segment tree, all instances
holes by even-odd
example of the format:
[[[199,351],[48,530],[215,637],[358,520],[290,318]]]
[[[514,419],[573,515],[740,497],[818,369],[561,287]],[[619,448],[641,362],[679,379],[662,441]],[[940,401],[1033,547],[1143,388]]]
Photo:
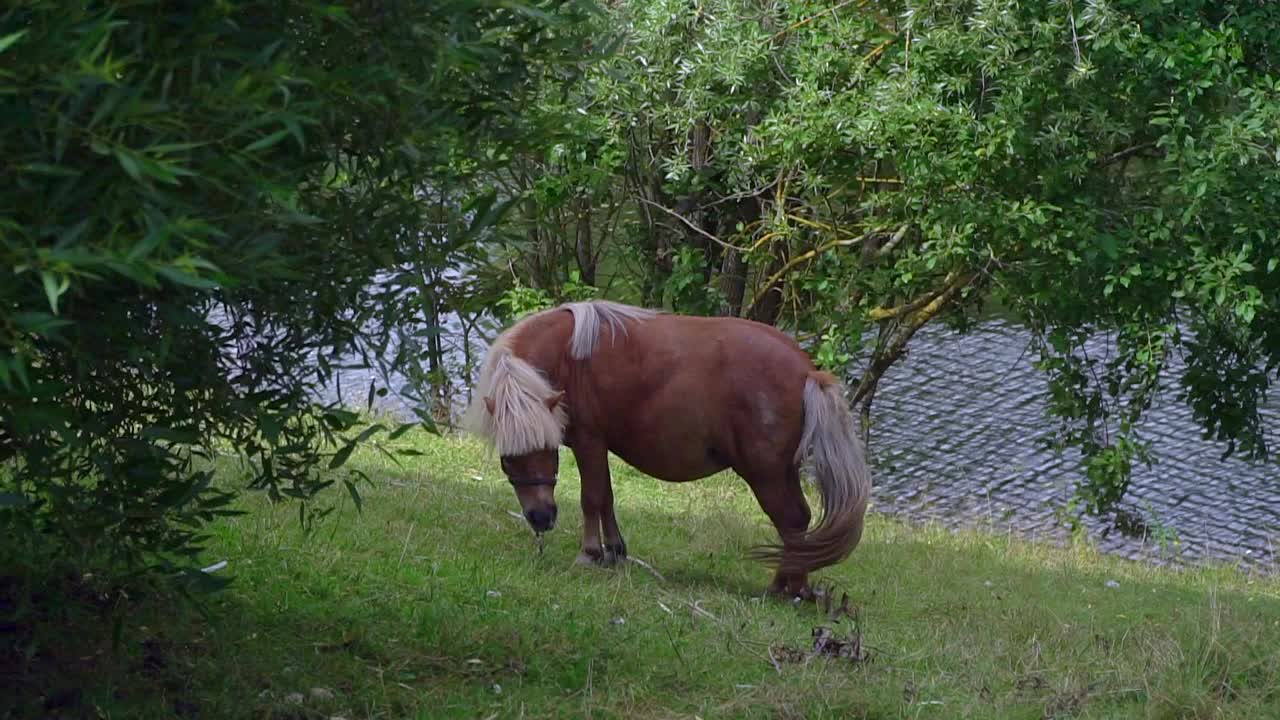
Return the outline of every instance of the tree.
[[[1079,498],[1099,512],[1123,496],[1132,465],[1146,458],[1136,427],[1174,353],[1186,356],[1178,390],[1205,429],[1233,450],[1264,457],[1267,449],[1258,408],[1280,361],[1280,250],[1275,231],[1280,203],[1280,99],[1277,95],[1280,9],[1270,3],[1121,1],[820,3],[747,0],[642,0],[611,9],[624,38],[618,54],[591,71],[573,103],[541,105],[552,118],[587,109],[596,131],[557,150],[580,164],[568,169],[546,166],[549,185],[589,176],[626,215],[608,256],[641,259],[642,299],[688,310],[716,309],[789,326],[827,367],[842,369],[864,354],[854,396],[867,420],[878,382],[927,322],[947,322],[962,330],[995,306],[1032,329],[1065,443],[1082,449],[1085,475]],[[1087,355],[1085,340],[1108,336],[1115,351],[1103,358]],[[594,151],[626,146],[625,163]]]
[[[18,0],[0,13],[0,156],[6,183],[0,190],[0,515],[13,560],[37,566],[43,558],[106,555],[133,563],[146,559],[166,567],[198,550],[202,523],[225,511],[233,490],[213,485],[211,459],[228,451],[244,458],[249,487],[304,501],[335,481],[322,472],[340,467],[355,444],[390,428],[362,426],[351,409],[315,404],[316,389],[332,377],[338,357],[384,351],[397,323],[425,320],[412,310],[422,271],[458,262],[499,208],[469,180],[489,161],[469,154],[476,143],[512,148],[529,139],[518,110],[538,82],[565,80],[588,51],[577,29],[593,8],[575,0],[318,3],[310,1],[193,3]],[[448,199],[428,207],[423,191]],[[354,496],[357,475],[341,477]],[[51,541],[57,550],[27,552]]]

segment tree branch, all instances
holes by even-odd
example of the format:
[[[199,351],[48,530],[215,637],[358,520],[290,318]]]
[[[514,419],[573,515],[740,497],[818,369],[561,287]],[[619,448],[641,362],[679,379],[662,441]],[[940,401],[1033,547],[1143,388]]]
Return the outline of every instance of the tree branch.
[[[866,5],[871,0],[847,0],[795,23],[780,31],[771,36],[769,41],[772,42],[793,31],[820,18],[833,13],[843,8],[856,2],[861,6]]]
[[[888,308],[881,307],[868,310],[868,317],[873,320],[880,321],[898,318],[922,310],[945,294],[952,292],[958,284],[965,284],[972,280],[973,274],[959,276],[953,272],[946,277],[942,287],[929,292],[922,296],[906,304]]]
[[[766,294],[771,291],[786,274],[800,264],[820,254],[836,247],[850,246],[863,241],[871,235],[864,234],[857,237],[832,241],[800,254],[790,260],[768,278],[760,289],[755,292],[744,316],[749,317]]]
[[[876,259],[884,258],[890,253],[899,245],[910,229],[910,224],[905,224],[899,228],[886,244],[879,249],[875,254]]]
[[[1097,162],[1101,166],[1106,166],[1126,159],[1151,148],[1155,147],[1156,142],[1147,142],[1118,151],[1102,158]]]
[[[739,247],[721,240],[714,235],[700,228],[697,224],[680,214],[660,204],[649,200],[643,197],[637,197],[641,202],[657,208],[681,221],[696,232],[707,239],[727,249],[743,252],[747,252],[747,249]]]
[[[952,278],[941,291],[934,293],[932,299],[925,302],[916,310],[902,313],[903,324],[883,352],[877,350],[866,372],[862,377],[854,394],[852,404],[863,402],[869,403],[879,382],[885,371],[899,359],[905,350],[908,342],[917,331],[937,316],[950,300],[963,289],[971,284],[981,275],[977,271],[963,274],[952,274]]]

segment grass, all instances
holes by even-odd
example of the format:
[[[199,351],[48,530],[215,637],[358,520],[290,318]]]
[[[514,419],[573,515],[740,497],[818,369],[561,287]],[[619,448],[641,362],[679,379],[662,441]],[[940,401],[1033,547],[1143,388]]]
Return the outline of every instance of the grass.
[[[819,575],[849,594],[853,618],[761,597],[769,571],[742,556],[773,533],[742,482],[728,475],[683,485],[663,484],[615,464],[618,515],[631,552],[663,576],[636,565],[610,570],[572,566],[580,528],[575,467],[566,453],[558,495],[562,519],[540,554],[495,463],[471,442],[418,436],[403,437],[423,453],[399,466],[368,450],[350,460],[374,478],[358,514],[349,498],[335,494],[336,511],[306,535],[293,505],[272,506],[260,495],[241,499],[248,514],[217,523],[206,559],[227,561],[232,587],[206,598],[206,614],[158,595],[102,596],[36,630],[16,696],[15,714],[86,717],[367,718],[778,718],[1047,718],[1279,717],[1280,698],[1280,581],[1219,568],[1172,571],[1103,556],[1084,545],[1053,548],[999,535],[912,525],[872,514],[863,543],[848,561]],[[828,627],[838,639],[860,638],[867,660],[811,655],[815,627]],[[126,620],[119,649],[112,650],[108,606]],[[236,483],[236,470],[226,466],[223,481]]]

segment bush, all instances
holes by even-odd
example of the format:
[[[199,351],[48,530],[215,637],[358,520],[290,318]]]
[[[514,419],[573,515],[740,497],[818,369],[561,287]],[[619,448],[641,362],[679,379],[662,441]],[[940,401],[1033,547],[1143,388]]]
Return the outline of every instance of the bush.
[[[441,262],[476,238],[470,231],[492,215],[485,203],[462,209],[473,227],[450,223],[431,233],[439,254],[422,254],[423,188],[459,188],[451,197],[463,201],[478,161],[465,155],[479,139],[495,149],[521,138],[519,106],[530,87],[581,60],[583,44],[574,29],[586,8],[576,0],[536,0],[523,6],[491,0],[432,0],[394,3],[85,1],[18,0],[0,14],[0,307],[0,528],[65,544],[68,555],[179,569],[199,548],[201,525],[226,509],[231,491],[213,486],[208,461],[219,452],[241,456],[250,487],[304,501],[329,484],[320,470],[340,466],[354,444],[388,428],[360,427],[355,412],[314,402],[316,388],[332,379],[336,358],[382,349],[408,290],[386,272],[409,263]]]

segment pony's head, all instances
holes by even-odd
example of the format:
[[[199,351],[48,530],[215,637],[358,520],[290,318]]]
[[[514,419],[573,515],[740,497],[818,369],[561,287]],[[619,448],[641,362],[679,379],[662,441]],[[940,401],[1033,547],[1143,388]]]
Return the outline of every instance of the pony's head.
[[[504,338],[499,339],[483,365],[473,402],[463,423],[468,430],[490,442],[500,456],[502,470],[513,487],[526,519],[536,533],[553,529],[557,514],[554,493],[559,461],[558,448],[562,444],[568,419],[564,392],[553,388],[545,375],[532,365],[512,353]]]
[[[555,501],[555,487],[558,475],[559,457],[558,445],[500,454],[501,467],[513,488],[525,518],[533,530],[538,533],[546,532],[554,528],[558,510]],[[563,400],[564,393],[560,392],[544,399],[544,404],[553,414]],[[497,409],[495,401],[486,396],[485,401],[486,411],[493,415]]]

